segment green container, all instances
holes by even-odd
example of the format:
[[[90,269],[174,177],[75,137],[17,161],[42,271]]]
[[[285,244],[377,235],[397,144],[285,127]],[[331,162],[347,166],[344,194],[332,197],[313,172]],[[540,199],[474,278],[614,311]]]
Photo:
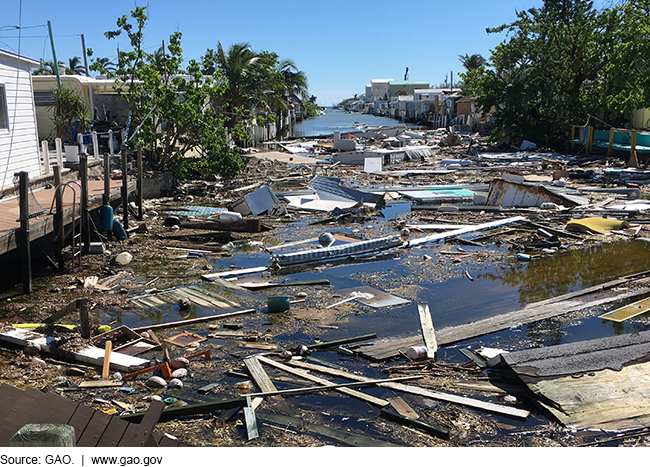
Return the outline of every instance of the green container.
[[[268,311],[270,313],[276,313],[283,312],[289,310],[290,306],[290,298],[286,296],[279,296],[277,297],[269,297],[267,301]]]

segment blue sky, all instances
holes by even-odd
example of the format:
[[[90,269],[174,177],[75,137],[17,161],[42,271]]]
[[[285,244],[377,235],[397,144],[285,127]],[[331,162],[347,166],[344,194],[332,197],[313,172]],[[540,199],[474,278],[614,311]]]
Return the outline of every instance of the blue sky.
[[[455,79],[463,69],[457,56],[478,53],[489,59],[491,48],[506,38],[505,34],[486,34],[486,27],[494,27],[515,20],[516,12],[543,5],[541,0],[468,0],[460,2],[411,0],[407,2],[380,0],[365,2],[354,0],[337,0],[321,1],[301,0],[189,1],[149,0],[149,19],[145,32],[145,48],[153,52],[175,31],[183,32],[182,43],[185,58],[199,58],[209,48],[215,49],[218,41],[226,48],[235,43],[248,42],[254,50],[275,52],[282,58],[292,59],[308,77],[310,93],[316,96],[319,105],[332,105],[355,94],[362,94],[371,79],[402,79],[408,66],[410,80],[428,80],[432,86],[440,85],[452,71]],[[57,59],[66,63],[73,56],[82,56],[81,33],[87,48],[93,48],[95,57],[116,58],[118,45],[123,51],[128,48],[126,37],[108,41],[102,33],[116,28],[116,19],[135,7],[148,5],[138,0],[113,0],[109,2],[56,0],[4,0],[0,22],[0,48],[36,59],[52,60],[52,53],[47,33],[47,20],[52,24]]]

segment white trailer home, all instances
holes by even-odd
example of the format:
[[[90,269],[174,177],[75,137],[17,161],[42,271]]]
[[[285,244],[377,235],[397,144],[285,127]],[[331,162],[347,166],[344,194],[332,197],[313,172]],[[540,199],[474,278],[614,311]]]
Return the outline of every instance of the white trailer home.
[[[13,178],[15,173],[24,171],[29,173],[30,178],[41,175],[41,169],[37,128],[31,74],[31,69],[39,66],[40,62],[0,49],[0,191],[13,185]]]

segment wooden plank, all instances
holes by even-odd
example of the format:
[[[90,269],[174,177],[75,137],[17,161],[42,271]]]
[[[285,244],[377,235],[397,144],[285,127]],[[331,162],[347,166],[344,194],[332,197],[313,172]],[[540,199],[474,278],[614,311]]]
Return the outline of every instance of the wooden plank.
[[[442,393],[415,386],[411,386],[396,382],[388,382],[377,385],[384,387],[437,400],[440,400],[474,408],[485,411],[520,419],[526,419],[530,415],[529,411],[487,402],[477,400],[465,397]],[[369,378],[344,371],[297,361],[291,361],[289,365],[308,370],[312,370],[331,375],[359,381],[366,381],[371,379]]]
[[[647,389],[650,385],[650,362],[623,367],[620,371],[607,369],[577,378],[571,375],[546,381],[539,381],[534,384],[528,383],[529,387],[554,404],[547,404],[547,409],[553,413],[563,425],[576,430],[587,429],[621,431],[640,429],[650,426],[650,400],[647,396]]]
[[[325,385],[329,385],[333,384],[329,380],[312,375],[306,372],[283,364],[259,355],[257,358],[263,363],[267,364],[305,379]],[[388,401],[368,395],[358,391],[347,388],[336,388],[337,391],[364,401],[380,407],[388,405]]]
[[[422,333],[427,351],[427,358],[431,359],[435,359],[438,348],[437,339],[436,341],[435,331],[429,309],[428,305],[422,305],[418,304],[418,309]]]
[[[152,432],[159,420],[165,407],[165,403],[162,401],[152,401],[144,416],[139,424],[134,423],[130,423],[119,446],[124,447],[141,447],[151,445],[150,439],[153,439]]]
[[[244,358],[243,361],[255,384],[259,387],[262,392],[272,392],[277,391],[277,389],[266,372],[263,368],[259,361],[255,356]],[[280,411],[286,413],[292,411],[280,395],[268,396],[268,401]]]
[[[437,234],[434,234],[419,238],[409,240],[408,242],[409,246],[414,246],[455,236],[476,231],[492,228],[511,223],[524,221],[527,219],[522,216],[517,216],[511,218],[494,221],[470,226]]]
[[[72,416],[68,422],[68,424],[74,427],[75,431],[76,441],[77,445],[83,433],[91,419],[95,411],[91,408],[82,404],[78,404],[77,408]]]
[[[105,350],[103,363],[102,368],[102,379],[107,380],[110,375],[110,361],[112,349],[112,342],[109,340],[105,342]]]
[[[390,403],[393,408],[400,414],[405,417],[408,417],[412,419],[416,420],[420,418],[419,414],[412,409],[401,397],[397,396],[397,397],[387,399]]]
[[[78,387],[86,389],[93,388],[114,388],[122,386],[122,381],[114,380],[91,380],[85,381],[79,383]]]
[[[95,447],[100,440],[105,430],[112,418],[112,417],[99,411],[95,411],[92,416],[79,440],[77,442],[77,447]]]
[[[115,416],[111,416],[108,424],[103,434],[96,444],[96,447],[116,447],[125,434],[128,427],[129,423]]]
[[[617,322],[622,322],[626,320],[640,315],[650,311],[650,297],[644,299],[614,310],[599,316],[599,318]]]
[[[134,331],[139,332],[153,329],[154,330],[163,329],[194,324],[206,322],[218,319],[256,312],[256,309],[246,309],[243,310],[215,315],[167,323],[164,323],[156,325],[150,325],[131,329]]]
[[[208,280],[209,281],[213,278],[221,278],[231,276],[236,276],[255,273],[268,271],[268,266],[263,266],[261,267],[250,268],[244,269],[224,271],[215,273],[206,274],[201,276],[204,280]]]

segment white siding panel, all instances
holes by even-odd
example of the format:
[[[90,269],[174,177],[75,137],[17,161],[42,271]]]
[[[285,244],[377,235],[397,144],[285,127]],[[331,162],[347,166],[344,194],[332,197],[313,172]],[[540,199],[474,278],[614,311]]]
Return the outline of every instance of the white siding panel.
[[[19,70],[15,61],[5,61],[0,55],[0,84],[4,85],[6,94],[9,120],[9,131],[0,129],[0,188],[12,184],[14,172],[27,171],[31,179],[38,176],[41,171],[32,86],[30,70],[27,64],[22,63]]]

